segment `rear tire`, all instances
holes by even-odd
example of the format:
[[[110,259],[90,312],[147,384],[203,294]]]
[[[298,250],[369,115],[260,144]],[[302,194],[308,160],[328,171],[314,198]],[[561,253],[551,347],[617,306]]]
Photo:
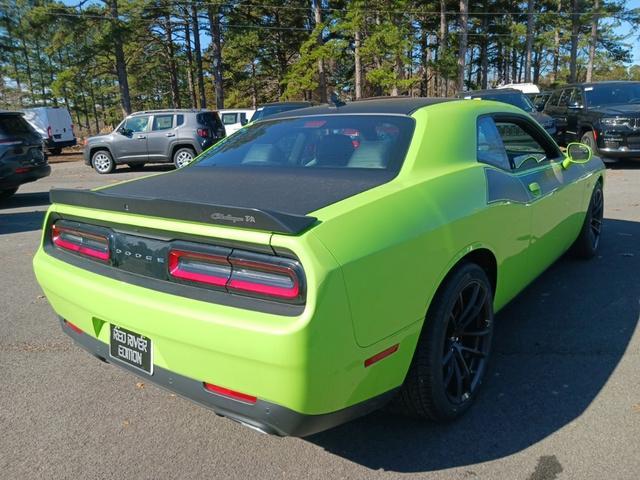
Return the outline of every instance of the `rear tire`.
[[[406,415],[440,422],[453,420],[463,414],[473,403],[485,373],[490,352],[493,329],[493,294],[491,284],[484,270],[474,263],[463,263],[452,272],[439,289],[429,309],[413,359],[401,390],[392,403],[392,409]]]
[[[98,174],[107,174],[112,173],[115,168],[115,163],[112,158],[109,152],[105,150],[97,150],[92,156],[91,164]]]
[[[177,169],[182,168],[190,163],[196,157],[194,150],[188,147],[183,147],[176,150],[173,156],[173,163]]]
[[[50,150],[51,154],[56,156],[61,154],[62,152],[62,148],[58,147],[57,147]]]
[[[596,255],[600,240],[603,220],[604,200],[602,184],[598,181],[593,191],[587,212],[580,233],[571,248],[572,252],[576,257],[584,259],[589,259]]]
[[[0,200],[2,200],[7,199],[16,193],[19,187],[15,187],[8,189],[0,190]]]

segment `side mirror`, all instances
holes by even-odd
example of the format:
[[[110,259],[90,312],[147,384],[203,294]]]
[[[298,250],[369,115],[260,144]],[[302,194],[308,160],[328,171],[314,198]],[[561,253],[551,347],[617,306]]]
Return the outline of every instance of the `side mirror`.
[[[569,110],[570,109],[577,110],[585,108],[583,106],[583,105],[577,102],[573,102],[568,105]]]
[[[120,127],[122,128],[118,129],[118,133],[119,133],[124,136],[130,137],[132,134],[133,133],[131,129],[128,129],[124,127]]]
[[[573,163],[578,164],[582,164],[587,163],[591,160],[592,156],[592,151],[590,147],[584,144],[575,142],[567,145],[565,157],[562,164],[565,169],[569,167]]]

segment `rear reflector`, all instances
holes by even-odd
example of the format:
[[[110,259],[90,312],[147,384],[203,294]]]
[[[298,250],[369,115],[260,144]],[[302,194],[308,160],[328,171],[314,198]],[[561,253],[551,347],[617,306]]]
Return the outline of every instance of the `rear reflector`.
[[[249,395],[205,382],[203,385],[206,390],[219,395],[238,401],[245,403],[251,404],[255,404],[257,401],[257,397]]]
[[[15,169],[15,173],[18,174],[25,173],[29,171],[30,169],[30,167],[20,167]]]
[[[397,351],[399,347],[399,344],[396,344],[388,348],[365,360],[364,363],[365,368],[370,366],[375,363],[389,356]]]
[[[181,250],[170,250],[168,265],[170,275],[179,279],[202,283],[217,286],[225,286],[231,273],[231,266],[225,257],[194,252],[189,252]]]
[[[83,330],[78,327],[72,323],[67,321],[68,320],[64,320],[64,322],[70,329],[79,334],[85,333],[83,331]]]
[[[52,227],[52,241],[55,246],[64,250],[76,253],[98,260],[105,262],[109,260],[110,256],[108,238],[104,236],[75,229],[59,226],[55,223]]]

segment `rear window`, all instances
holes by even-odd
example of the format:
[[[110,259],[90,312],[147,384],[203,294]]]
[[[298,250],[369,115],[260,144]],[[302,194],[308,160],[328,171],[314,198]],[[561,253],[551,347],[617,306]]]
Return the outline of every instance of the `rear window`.
[[[414,121],[410,117],[378,115],[325,115],[272,120],[250,125],[207,151],[195,165],[199,166],[256,167],[285,167],[310,169],[319,168],[399,170],[409,145],[414,130]]]
[[[7,135],[16,135],[32,133],[34,132],[32,128],[22,117],[22,115],[8,115],[0,115],[0,134]]]
[[[197,114],[197,120],[199,124],[204,125],[216,130],[223,126],[222,125],[218,116],[216,112],[206,112]]]

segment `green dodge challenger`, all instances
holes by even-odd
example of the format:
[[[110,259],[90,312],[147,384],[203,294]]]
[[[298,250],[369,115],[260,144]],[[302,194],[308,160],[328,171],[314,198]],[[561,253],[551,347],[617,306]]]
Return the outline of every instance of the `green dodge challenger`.
[[[90,353],[213,409],[218,414],[270,434],[303,436],[327,429],[390,403],[394,409],[415,417],[443,421],[458,417],[472,404],[485,374],[491,347],[494,315],[568,249],[583,257],[593,256],[598,246],[603,214],[603,163],[581,144],[571,144],[564,154],[540,125],[518,108],[490,101],[399,98],[356,101],[345,105],[318,106],[279,114],[245,128],[208,150],[186,168],[94,190],[53,190],[40,247],[34,259],[35,275],[67,334]]]

